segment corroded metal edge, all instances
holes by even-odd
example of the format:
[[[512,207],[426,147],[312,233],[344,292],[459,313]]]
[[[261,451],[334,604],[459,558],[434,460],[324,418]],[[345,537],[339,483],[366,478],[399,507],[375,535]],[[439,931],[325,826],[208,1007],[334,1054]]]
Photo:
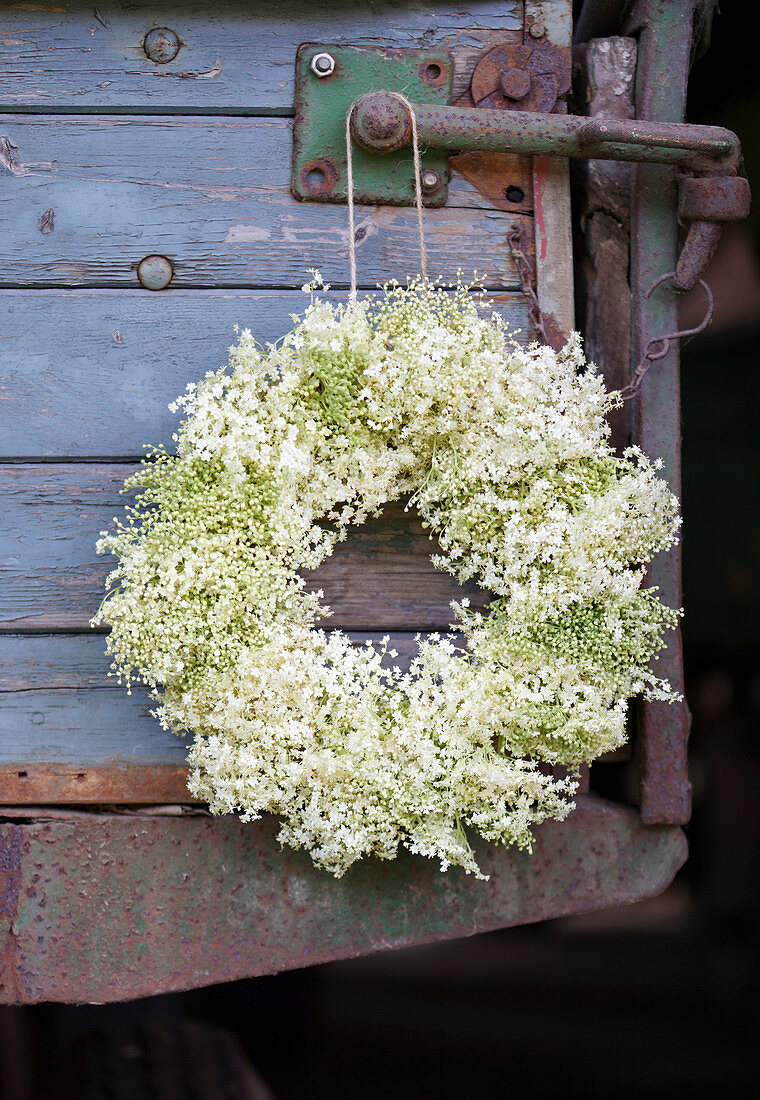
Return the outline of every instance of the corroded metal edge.
[[[88,805],[108,803],[140,804],[155,803],[190,803],[195,801],[187,790],[188,767],[181,764],[143,764],[131,763],[100,765],[72,765],[61,763],[20,763],[0,765],[0,805],[31,805],[69,803]]]
[[[339,881],[313,868],[307,855],[277,848],[274,820],[245,824],[236,819],[126,817],[83,813],[77,819],[6,823],[0,826],[0,917],[4,942],[0,972],[0,1003],[93,1001],[109,1002],[263,974],[425,942],[432,942],[638,900],[662,892],[686,857],[685,837],[677,827],[643,827],[635,811],[585,795],[565,823],[547,823],[538,830],[534,855],[480,843],[475,847],[482,868],[492,876],[486,884],[455,870],[441,875],[435,862],[407,855],[389,863],[374,860],[358,865]]]

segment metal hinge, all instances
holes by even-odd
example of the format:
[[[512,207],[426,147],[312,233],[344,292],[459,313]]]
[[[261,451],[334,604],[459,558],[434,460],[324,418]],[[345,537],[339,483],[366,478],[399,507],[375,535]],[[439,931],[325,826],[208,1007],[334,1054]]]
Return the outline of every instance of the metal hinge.
[[[298,198],[345,202],[346,192],[340,169],[345,162],[345,118],[349,114],[352,139],[363,153],[356,202],[411,203],[411,114],[398,92],[412,102],[429,185],[428,204],[443,205],[449,170],[441,154],[479,151],[522,155],[601,159],[674,165],[685,173],[679,181],[679,214],[690,228],[672,281],[677,290],[694,288],[714,251],[724,222],[745,219],[750,209],[750,183],[738,174],[742,150],[735,134],[720,127],[585,117],[556,113],[558,104],[570,88],[569,59],[564,51],[547,44],[499,46],[487,53],[474,71],[470,93],[450,105],[452,59],[437,55],[398,53],[370,49],[301,46],[298,56],[293,189]],[[316,57],[330,58],[329,73],[320,75]],[[319,174],[318,187],[308,185],[309,171]],[[330,129],[324,117],[331,113],[338,123]],[[312,154],[310,163],[302,164],[304,147]]]

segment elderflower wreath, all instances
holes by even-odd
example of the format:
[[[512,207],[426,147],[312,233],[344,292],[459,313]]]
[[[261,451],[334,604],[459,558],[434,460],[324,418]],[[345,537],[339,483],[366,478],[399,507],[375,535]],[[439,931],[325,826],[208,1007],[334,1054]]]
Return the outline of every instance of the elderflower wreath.
[[[393,858],[401,846],[480,875],[466,832],[529,849],[532,825],[570,812],[578,767],[624,742],[627,699],[634,695],[671,700],[674,693],[648,667],[678,615],[643,585],[645,563],[676,540],[677,502],[649,459],[635,448],[614,455],[604,414],[620,400],[585,361],[577,334],[562,351],[515,344],[498,314],[482,311],[467,288],[388,287],[384,296],[334,305],[314,293],[304,315],[278,344],[261,347],[243,330],[227,367],[190,386],[172,408],[185,410],[175,453],[151,452],[126,487],[142,490],[127,519],[101,538],[98,548],[119,558],[108,582],[116,584],[93,622],[110,626],[108,645],[118,674],[150,684],[165,728],[191,734],[189,789],[216,813],[240,812],[249,821],[268,811],[281,817],[280,842],[310,851],[315,863],[338,876],[363,855]],[[473,580],[493,595],[484,613],[453,603],[452,635],[420,638],[418,653],[407,672],[395,667],[389,646],[354,645],[344,633],[317,626],[330,612],[306,586],[303,573],[319,566],[355,524],[407,498],[439,544],[432,562],[461,581]],[[570,769],[558,779],[551,765]]]

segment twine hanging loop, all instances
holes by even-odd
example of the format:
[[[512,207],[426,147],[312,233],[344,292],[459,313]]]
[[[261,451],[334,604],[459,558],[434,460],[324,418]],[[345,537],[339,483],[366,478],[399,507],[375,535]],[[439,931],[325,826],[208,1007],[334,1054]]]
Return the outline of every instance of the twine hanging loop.
[[[420,252],[421,278],[423,289],[428,290],[427,259],[424,226],[421,156],[416,115],[412,103],[401,94],[395,92],[390,94],[402,104],[408,112],[411,124],[415,191],[415,202],[417,213]],[[351,298],[355,300],[357,292],[357,273],[354,186],[353,173],[353,142],[351,130],[352,117],[356,103],[349,109],[346,120],[347,203],[348,207],[349,231],[348,247],[350,271]]]

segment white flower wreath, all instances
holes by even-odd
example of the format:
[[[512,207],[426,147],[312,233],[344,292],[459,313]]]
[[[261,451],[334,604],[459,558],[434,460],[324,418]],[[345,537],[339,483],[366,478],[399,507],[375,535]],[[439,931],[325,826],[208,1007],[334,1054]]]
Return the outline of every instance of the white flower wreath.
[[[394,858],[400,845],[480,875],[465,830],[529,849],[533,824],[569,813],[578,766],[623,743],[627,700],[635,694],[671,700],[671,688],[647,668],[678,616],[642,585],[645,563],[676,540],[678,504],[647,458],[634,448],[616,457],[608,444],[607,410],[619,400],[585,362],[577,335],[560,354],[546,347],[517,347],[498,315],[485,313],[468,289],[386,288],[385,296],[334,306],[313,294],[303,317],[280,343],[263,348],[244,330],[226,368],[210,374],[175,404],[186,411],[174,456],[158,449],[126,485],[142,491],[128,518],[98,544],[120,560],[108,583],[116,582],[93,622],[111,626],[108,644],[118,674],[150,684],[164,727],[193,734],[189,788],[217,813],[238,811],[249,821],[268,811],[282,816],[281,842],[310,850],[315,863],[339,876],[362,855]],[[408,673],[388,665],[395,651],[354,645],[345,634],[315,628],[329,612],[305,586],[302,571],[317,568],[349,530],[393,501],[408,498],[440,545],[432,562],[461,581],[473,579],[494,596],[484,614],[453,603],[453,628],[465,641],[435,635],[423,640]],[[570,778],[552,775],[553,765],[566,765]]]

